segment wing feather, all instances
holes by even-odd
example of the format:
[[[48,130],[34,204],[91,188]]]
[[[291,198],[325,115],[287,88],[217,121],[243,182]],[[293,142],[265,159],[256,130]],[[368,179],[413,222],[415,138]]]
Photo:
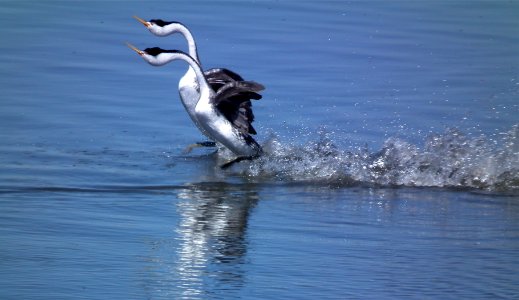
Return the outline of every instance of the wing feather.
[[[264,86],[258,83],[251,81],[234,81],[226,84],[218,90],[213,101],[218,110],[235,126],[243,133],[253,134],[257,133],[252,124],[254,120],[254,116],[250,99],[261,100],[261,95],[256,93],[264,89]]]
[[[260,84],[253,81],[233,81],[235,82],[230,82],[226,84],[219,89],[218,90],[214,99],[214,104],[217,105],[221,101],[232,97],[238,95],[246,96],[251,95],[259,95],[261,99],[261,96],[257,92],[264,90],[264,86]],[[245,99],[248,97],[238,97],[241,99]]]
[[[231,123],[243,133],[252,134],[257,133],[252,124],[254,117],[251,100],[258,100],[262,98],[261,94],[257,93],[264,89],[263,85],[252,81],[246,81],[238,74],[228,69],[222,68],[215,68],[204,71],[204,74],[211,87],[216,93],[213,103],[217,108],[219,112],[223,114]]]

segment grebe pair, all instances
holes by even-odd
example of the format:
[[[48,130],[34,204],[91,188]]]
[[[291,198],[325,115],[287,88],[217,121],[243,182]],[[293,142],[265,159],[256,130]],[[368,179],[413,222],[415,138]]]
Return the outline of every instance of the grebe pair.
[[[182,34],[188,42],[189,55],[179,50],[165,50],[157,47],[141,50],[129,44],[127,45],[136,52],[148,63],[155,66],[161,66],[175,60],[182,60],[189,64],[189,68],[179,82],[179,90],[182,102],[191,119],[202,133],[217,144],[222,145],[234,153],[237,157],[236,161],[258,157],[262,151],[260,146],[250,134],[257,134],[251,123],[254,119],[250,99],[261,99],[260,91],[265,88],[260,84],[252,81],[246,81],[239,75],[227,69],[220,68],[207,70],[203,72],[200,64],[195,41],[190,31],[182,24],[178,22],[167,22],[160,20],[145,21],[137,17],[134,17],[154,34],[158,36],[166,36],[177,32]],[[207,145],[212,143],[202,143]]]

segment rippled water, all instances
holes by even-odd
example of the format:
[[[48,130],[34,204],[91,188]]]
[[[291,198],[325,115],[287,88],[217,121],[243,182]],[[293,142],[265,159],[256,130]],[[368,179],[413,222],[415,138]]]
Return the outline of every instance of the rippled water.
[[[519,26],[516,1],[354,2],[214,2],[30,1],[5,1],[0,4],[1,45],[0,176],[0,299],[250,299],[438,298],[519,298],[519,266],[519,117]],[[186,48],[181,37],[155,38],[132,17],[180,20],[194,32],[204,68],[227,67],[266,86],[263,99],[254,103],[257,137],[267,153],[256,161],[239,163],[226,170],[217,168],[223,157],[206,148],[184,153],[186,145],[203,139],[178,102],[177,83],[186,68],[181,62],[158,68],[150,67],[123,44],[128,41],[140,47]]]

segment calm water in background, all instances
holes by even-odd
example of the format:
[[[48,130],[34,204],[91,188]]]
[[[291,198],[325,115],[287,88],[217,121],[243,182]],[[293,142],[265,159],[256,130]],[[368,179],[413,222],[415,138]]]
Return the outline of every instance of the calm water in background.
[[[4,1],[0,3],[0,90],[0,298],[5,299],[234,299],[453,298],[519,298],[519,154],[519,40],[518,1],[360,2],[214,2],[32,1]],[[194,33],[204,67],[227,67],[266,85],[263,99],[254,103],[258,138],[268,154],[256,162],[240,164],[224,172],[218,169],[213,150],[197,149],[188,155],[182,151],[189,144],[202,139],[178,101],[177,84],[186,67],[180,61],[161,68],[150,67],[123,44],[128,41],[142,48],[154,46],[185,49],[185,41],[179,36],[156,38],[130,16],[183,21]]]

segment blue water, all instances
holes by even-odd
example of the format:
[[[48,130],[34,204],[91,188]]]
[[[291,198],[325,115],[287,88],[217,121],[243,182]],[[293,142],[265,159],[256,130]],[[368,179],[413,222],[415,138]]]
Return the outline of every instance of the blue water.
[[[420,1],[243,2],[27,1],[0,2],[0,141],[0,299],[474,299],[519,299],[519,36],[518,1]],[[253,103],[259,140],[267,154],[254,162],[242,162],[223,172],[217,166],[219,159],[209,148],[183,152],[189,144],[203,139],[179,103],[177,84],[187,67],[179,61],[163,67],[151,67],[124,45],[127,41],[139,47],[187,48],[181,36],[154,37],[131,16],[181,21],[193,31],[204,68],[227,67],[266,86],[262,100]]]

